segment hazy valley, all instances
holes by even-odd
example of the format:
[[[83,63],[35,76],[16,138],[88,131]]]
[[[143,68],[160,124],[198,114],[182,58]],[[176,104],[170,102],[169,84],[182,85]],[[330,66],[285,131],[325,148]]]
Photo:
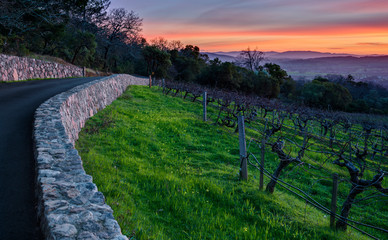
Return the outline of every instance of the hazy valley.
[[[350,74],[354,77],[356,81],[373,82],[383,86],[388,89],[388,56],[380,55],[366,56],[347,54],[337,54],[306,51],[291,51],[287,52],[264,52],[265,62],[270,62],[278,64],[284,69],[296,80],[311,80],[316,76],[322,76],[334,74],[346,76]],[[222,61],[236,62],[240,52],[235,51],[233,52],[224,52],[206,53],[210,59],[218,58]]]

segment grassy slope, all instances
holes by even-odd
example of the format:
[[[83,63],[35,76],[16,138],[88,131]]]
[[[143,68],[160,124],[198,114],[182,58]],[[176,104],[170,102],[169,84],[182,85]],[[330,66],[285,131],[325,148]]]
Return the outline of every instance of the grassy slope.
[[[114,210],[114,214],[120,225],[124,234],[141,239],[364,239],[365,237],[355,232],[337,233],[329,229],[329,217],[307,205],[302,201],[278,188],[274,195],[269,195],[258,190],[257,171],[250,169],[250,181],[241,183],[238,179],[239,156],[238,151],[238,137],[232,130],[201,122],[201,106],[182,99],[162,95],[158,89],[134,86],[119,99],[88,121],[80,136],[77,146],[84,163],[85,170],[92,175],[101,192],[106,196],[107,202]],[[297,173],[293,178],[306,179],[309,177]],[[268,161],[275,161],[273,155],[268,154]],[[269,163],[271,170],[276,166],[276,162]],[[327,192],[331,183],[327,182],[327,189],[321,189]]]

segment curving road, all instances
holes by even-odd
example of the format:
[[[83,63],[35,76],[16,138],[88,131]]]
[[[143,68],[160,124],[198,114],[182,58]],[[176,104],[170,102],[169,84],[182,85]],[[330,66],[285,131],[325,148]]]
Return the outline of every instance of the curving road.
[[[99,78],[73,78],[71,79],[56,79],[14,83],[0,83],[0,239],[28,239],[33,240],[42,238],[37,219],[34,186],[35,175],[34,170],[34,159],[32,146],[33,142],[32,137],[32,130],[33,116],[36,108],[47,99],[57,94],[70,89],[78,85],[98,79]]]

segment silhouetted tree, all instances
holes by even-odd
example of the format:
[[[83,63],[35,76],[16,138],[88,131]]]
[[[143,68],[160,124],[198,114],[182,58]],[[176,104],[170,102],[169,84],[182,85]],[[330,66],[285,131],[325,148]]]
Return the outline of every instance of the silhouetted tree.
[[[206,63],[208,58],[207,55],[201,54],[199,47],[191,45],[186,45],[185,48],[178,50],[170,50],[171,56],[171,60],[175,73],[175,80],[186,82],[195,82],[203,69],[206,67]]]
[[[147,72],[149,75],[153,75],[158,78],[166,77],[168,68],[171,66],[170,55],[170,54],[162,50],[155,46],[145,46],[142,53],[145,60],[147,64]]]
[[[264,59],[264,54],[263,52],[256,49],[252,50],[248,47],[247,49],[241,51],[240,55],[238,59],[238,64],[247,68],[251,70],[252,71],[258,71],[261,63]]]
[[[112,9],[108,14],[106,22],[102,23],[101,27],[104,31],[102,32],[104,41],[103,45],[104,51],[103,55],[104,65],[104,69],[108,68],[107,67],[109,52],[113,46],[125,43],[129,44],[132,41],[137,40],[138,35],[141,30],[142,20],[135,12],[126,10],[123,8],[116,9]]]

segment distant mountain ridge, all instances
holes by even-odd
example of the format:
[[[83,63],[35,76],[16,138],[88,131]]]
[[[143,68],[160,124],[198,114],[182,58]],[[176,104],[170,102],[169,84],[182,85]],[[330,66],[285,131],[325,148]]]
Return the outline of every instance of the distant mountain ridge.
[[[307,51],[288,51],[282,52],[270,51],[268,52],[264,52],[265,57],[270,60],[273,59],[308,59],[312,58],[335,57],[345,57],[349,56],[356,57],[364,57],[369,55],[360,55],[344,53],[331,53],[327,52]],[[222,60],[223,59],[235,60],[235,58],[239,56],[241,52],[240,51],[236,51],[224,52],[221,51],[217,52],[204,52],[202,53],[208,54],[209,58],[213,59],[217,57]],[[384,56],[382,55],[372,55],[375,56]]]
[[[331,57],[335,57],[354,56],[358,56],[356,55],[348,54],[344,53],[340,54],[334,53],[309,51],[288,51],[284,52],[276,53],[268,55],[268,58],[277,59],[307,59],[314,58]]]
[[[203,52],[203,53],[208,55],[208,57],[212,60],[216,58],[217,58],[224,62],[232,62],[236,61],[236,57],[225,54],[219,53],[217,53]]]
[[[296,80],[312,80],[315,76],[336,75],[341,75],[346,76],[350,74],[358,81],[373,82],[381,85],[388,89],[388,55],[377,55],[367,56],[363,55],[326,53],[310,51],[288,51],[286,52],[264,52],[265,62],[272,62],[278,64],[284,69]],[[207,53],[210,59],[218,58],[222,61],[235,62],[240,53],[236,51],[231,52],[221,52]]]

